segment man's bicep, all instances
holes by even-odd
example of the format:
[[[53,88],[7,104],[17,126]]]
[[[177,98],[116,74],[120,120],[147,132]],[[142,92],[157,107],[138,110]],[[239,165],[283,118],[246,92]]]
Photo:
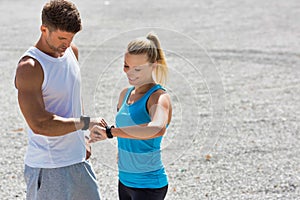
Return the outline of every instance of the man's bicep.
[[[15,81],[18,92],[18,100],[20,108],[24,116],[30,127],[34,127],[38,123],[40,119],[48,115],[46,113],[42,95],[41,87],[43,80],[43,73],[40,66],[36,65],[35,61],[31,59],[24,61],[20,62],[16,73],[16,77]]]
[[[23,91],[19,89],[18,92],[18,98],[19,106],[24,117],[30,127],[33,128],[39,123],[42,119],[47,118],[47,114],[42,97],[36,90],[36,92],[32,91]]]

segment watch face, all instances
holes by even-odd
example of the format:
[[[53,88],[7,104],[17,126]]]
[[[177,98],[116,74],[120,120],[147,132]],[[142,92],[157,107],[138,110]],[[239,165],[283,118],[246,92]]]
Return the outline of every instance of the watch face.
[[[82,130],[87,130],[89,128],[90,118],[90,117],[83,115],[80,117],[80,120],[84,122],[84,128],[83,126]]]

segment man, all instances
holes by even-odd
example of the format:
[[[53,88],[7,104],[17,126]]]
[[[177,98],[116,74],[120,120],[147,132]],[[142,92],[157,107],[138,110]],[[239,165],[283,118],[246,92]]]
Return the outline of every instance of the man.
[[[82,109],[80,93],[80,72],[78,64],[78,49],[72,42],[73,38],[77,32],[81,31],[81,20],[80,15],[75,5],[69,1],[59,0],[54,0],[45,4],[42,11],[42,16],[41,35],[37,43],[26,51],[20,60],[16,72],[15,85],[18,90],[18,96],[19,106],[26,121],[29,127],[28,138],[28,147],[25,159],[25,169],[24,174],[27,187],[27,199],[34,200],[66,200],[70,199],[87,200],[96,200],[100,199],[100,195],[94,172],[92,168],[86,159],[86,151],[84,134],[82,130],[86,130],[94,125],[101,125],[99,120],[90,118],[82,115]]]

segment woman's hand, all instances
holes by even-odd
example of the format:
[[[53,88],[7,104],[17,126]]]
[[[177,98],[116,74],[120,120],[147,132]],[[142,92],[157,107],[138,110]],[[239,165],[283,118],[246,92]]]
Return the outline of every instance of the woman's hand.
[[[90,130],[90,138],[89,143],[93,143],[99,141],[107,139],[106,130],[106,129],[104,126],[103,128],[101,123],[101,126],[95,125],[96,126],[93,126]],[[107,123],[104,120],[105,124]]]
[[[101,119],[100,123],[101,127],[105,127],[104,128],[108,125],[104,119]]]

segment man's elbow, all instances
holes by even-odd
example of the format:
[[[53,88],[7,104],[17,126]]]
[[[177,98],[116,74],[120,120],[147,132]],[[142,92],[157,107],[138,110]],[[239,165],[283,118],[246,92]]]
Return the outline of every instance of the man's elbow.
[[[30,128],[33,132],[34,133],[40,135],[46,135],[45,129],[44,131],[40,126],[29,126]]]
[[[42,122],[33,122],[29,124],[30,129],[36,134],[41,135],[48,136],[49,134],[48,126],[44,125],[46,124]]]

